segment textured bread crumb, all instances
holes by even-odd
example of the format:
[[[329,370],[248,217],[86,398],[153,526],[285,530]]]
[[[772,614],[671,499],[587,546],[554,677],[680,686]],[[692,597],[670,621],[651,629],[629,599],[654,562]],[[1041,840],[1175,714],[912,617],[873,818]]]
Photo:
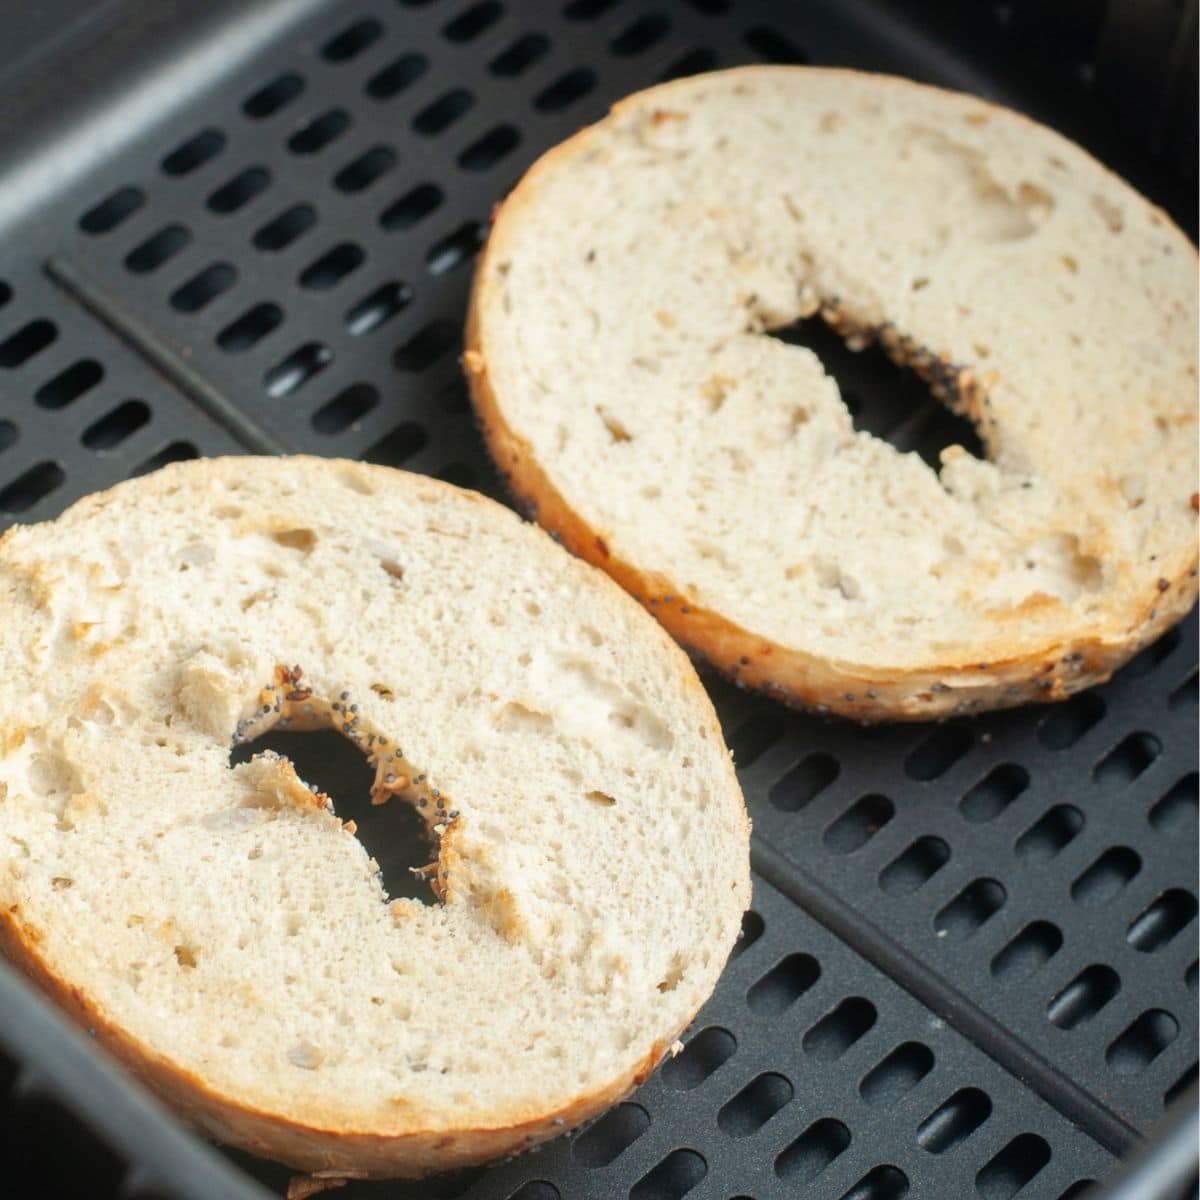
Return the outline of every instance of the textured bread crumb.
[[[656,1063],[713,988],[749,898],[748,821],[711,706],[683,653],[611,582],[490,501],[436,482],[378,468],[313,459],[230,459],[179,465],[81,502],[53,524],[11,530],[0,550],[0,929],[5,947],[167,1096],[213,1135],[307,1168],[401,1174],[476,1161],[528,1145],[612,1102]],[[332,805],[276,754],[229,767],[229,747],[281,722],[300,729],[330,724],[345,731],[376,764],[376,801],[415,805],[429,826],[441,904],[389,903],[373,861]]]

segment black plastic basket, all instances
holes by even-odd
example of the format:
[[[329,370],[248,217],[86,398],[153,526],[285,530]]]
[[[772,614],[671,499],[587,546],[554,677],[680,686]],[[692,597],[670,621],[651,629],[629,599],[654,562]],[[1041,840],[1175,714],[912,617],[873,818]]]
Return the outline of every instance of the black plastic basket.
[[[628,92],[673,76],[753,61],[846,64],[966,89],[1022,109],[1075,137],[1169,210],[1194,237],[1196,209],[1196,2],[1025,0],[1005,4],[731,0],[425,0],[103,3],[56,0],[29,8],[0,54],[0,525],[51,517],[80,495],[172,460],[220,453],[302,451],[401,465],[501,495],[471,419],[457,361],[469,274],[492,208],[536,156]],[[1192,617],[1104,686],[1064,704],[920,727],[870,729],[798,715],[709,680],[754,818],[755,900],[736,954],[678,1056],[632,1097],[584,1130],[504,1165],[412,1183],[351,1184],[336,1196],[515,1200],[964,1197],[1064,1200],[1103,1180],[1110,1196],[1184,1196],[1194,1192],[1197,1035],[1197,637]],[[0,964],[0,1195],[137,1199],[264,1196],[286,1185],[285,1169],[208,1146],[182,1128]],[[899,444],[924,450],[939,438],[935,409],[885,413],[877,361],[821,347],[870,426]]]

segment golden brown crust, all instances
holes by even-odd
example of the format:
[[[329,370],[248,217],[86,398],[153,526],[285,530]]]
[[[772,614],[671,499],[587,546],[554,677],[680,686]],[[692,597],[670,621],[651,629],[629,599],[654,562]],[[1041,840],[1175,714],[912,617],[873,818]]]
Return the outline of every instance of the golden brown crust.
[[[1182,618],[1196,602],[1199,555],[1195,552],[1167,576],[1146,583],[1127,623],[1031,647],[1026,639],[1010,636],[987,661],[947,662],[915,670],[887,670],[825,659],[768,639],[689,599],[677,583],[613,554],[609,532],[592,528],[568,505],[528,443],[505,422],[502,401],[490,383],[483,316],[491,264],[503,258],[505,241],[516,214],[533,199],[541,175],[576,155],[599,133],[593,124],[548,151],[528,171],[495,214],[490,236],[477,261],[465,331],[463,363],[472,399],[488,448],[519,505],[573,552],[606,571],[658,618],[672,635],[740,685],[760,689],[789,705],[864,720],[920,721],[1035,702],[1057,701],[1106,680],[1138,651]],[[721,72],[726,75],[822,69],[755,66]],[[1143,201],[1195,256],[1195,248],[1162,211]],[[611,115],[645,102],[646,91],[614,104]],[[899,78],[870,76],[878,82],[901,87],[925,87]],[[979,104],[1036,127],[1033,120],[980,100]],[[662,96],[690,82],[682,79],[648,90]],[[826,74],[863,75],[867,73],[836,69]]]

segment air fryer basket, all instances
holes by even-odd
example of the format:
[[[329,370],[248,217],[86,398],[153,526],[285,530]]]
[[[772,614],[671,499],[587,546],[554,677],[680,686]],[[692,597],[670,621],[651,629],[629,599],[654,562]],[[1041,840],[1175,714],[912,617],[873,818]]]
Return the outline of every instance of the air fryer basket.
[[[0,526],[51,517],[80,495],[170,461],[210,454],[301,451],[400,465],[503,496],[474,429],[457,361],[467,286],[492,207],[540,152],[598,115],[617,97],[665,78],[751,61],[853,65],[970,90],[1022,109],[1076,137],[1195,231],[1196,2],[1075,0],[974,3],[859,0],[263,0],[259,4],[56,0],[36,7],[0,54],[0,419]],[[1194,615],[1104,686],[1063,704],[921,727],[869,728],[795,714],[709,678],[754,820],[755,901],[733,960],[678,1056],[632,1097],[582,1131],[503,1165],[411,1183],[349,1184],[338,1197],[536,1200],[967,1197],[1066,1200],[1099,1180],[1113,1197],[1192,1195],[1197,1047],[1197,641]],[[0,963],[0,1195],[134,1200],[263,1197],[286,1187],[287,1170],[195,1139]],[[890,368],[821,340],[861,425],[924,453],[945,441],[944,414],[918,386],[897,411]]]

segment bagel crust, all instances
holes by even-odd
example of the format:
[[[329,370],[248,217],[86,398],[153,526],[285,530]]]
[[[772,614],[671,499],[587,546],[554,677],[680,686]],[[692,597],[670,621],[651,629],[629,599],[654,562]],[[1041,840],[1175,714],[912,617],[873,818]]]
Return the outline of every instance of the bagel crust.
[[[1197,600],[1196,250],[1168,218],[1070,141],[1020,115],[970,97],[884,76],[809,68],[749,67],[679,80],[637,94],[536,162],[499,210],[476,272],[466,333],[465,372],[491,453],[521,504],[577,554],[607,571],[680,641],[736,680],[794,705],[870,720],[918,720],[1063,698],[1100,681],[1183,616]],[[853,426],[836,387],[812,352],[764,335],[818,313],[854,344],[875,341],[977,427],[988,457],[981,462],[957,446],[944,451],[940,473]]]
[[[497,504],[438,481],[365,464],[302,457],[184,462],[80,501],[52,524],[13,528],[0,539],[0,949],[159,1095],[210,1136],[325,1178],[417,1176],[512,1155],[600,1112],[647,1078],[713,990],[749,901],[748,818],[712,706],[682,650],[608,579]],[[230,767],[229,748],[276,728],[339,730],[376,768],[372,802],[412,805],[428,824],[435,903],[388,899],[377,865],[330,801],[269,750]]]

